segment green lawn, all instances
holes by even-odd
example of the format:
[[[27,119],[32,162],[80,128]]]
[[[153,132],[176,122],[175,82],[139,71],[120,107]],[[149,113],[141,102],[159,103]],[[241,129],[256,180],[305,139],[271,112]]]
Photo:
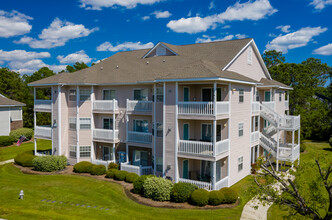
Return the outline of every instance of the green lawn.
[[[20,153],[31,150],[34,150],[34,142],[32,141],[30,142],[24,143],[19,146],[14,145],[6,147],[0,147],[0,161],[4,161],[7,160],[12,159],[17,155]],[[44,150],[51,149],[51,141],[49,140],[38,139],[37,142],[37,149],[40,150]]]
[[[310,162],[315,163],[315,158],[319,155],[324,155],[324,157],[327,157],[328,161],[332,161],[332,150],[328,143],[324,143],[310,142],[307,141],[304,143],[306,147],[306,151],[305,153],[301,153],[300,160],[300,165],[304,162]],[[275,220],[283,219],[283,216],[287,216],[288,212],[288,207],[284,206],[273,205],[269,208],[268,213],[268,219]],[[313,175],[311,173],[307,173],[306,175],[309,180],[312,176]],[[301,216],[298,216],[298,219],[305,219]]]

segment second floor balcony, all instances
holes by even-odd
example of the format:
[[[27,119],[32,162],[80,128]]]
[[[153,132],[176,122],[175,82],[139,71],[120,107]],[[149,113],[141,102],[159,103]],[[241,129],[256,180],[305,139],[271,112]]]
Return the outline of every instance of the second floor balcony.
[[[142,132],[132,131],[128,131],[127,136],[128,136],[127,138],[128,142],[140,143],[147,144],[151,144],[152,142],[152,133]]]
[[[127,99],[127,111],[130,112],[134,112],[151,113],[152,111],[152,101],[147,101],[135,100],[131,100]]]
[[[113,112],[118,111],[119,107],[118,106],[118,101],[116,100],[97,100],[93,101],[93,111],[96,112],[106,113],[107,112]]]
[[[225,114],[229,114],[229,103],[228,101],[224,101],[216,102],[215,106],[213,102],[199,102],[195,101],[193,102],[178,102],[178,114],[181,115],[193,115],[212,116]]]
[[[52,139],[52,128],[49,126],[36,126],[35,129],[34,134],[35,138],[48,139]]]
[[[118,136],[119,132],[118,130],[102,129],[97,128],[93,129],[93,139],[96,141],[116,142],[118,140]]]
[[[52,110],[52,100],[46,100],[36,99],[34,102],[34,110],[38,112],[51,112]]]
[[[178,147],[178,153],[191,154],[191,155],[202,156],[214,157],[229,151],[229,139],[227,139],[223,140],[217,141],[215,145],[211,142],[198,141],[188,140],[179,140]]]

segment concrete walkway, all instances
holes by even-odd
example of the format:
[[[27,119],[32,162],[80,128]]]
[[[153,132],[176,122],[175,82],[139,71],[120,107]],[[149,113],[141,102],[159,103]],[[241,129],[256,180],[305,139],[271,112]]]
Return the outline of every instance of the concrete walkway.
[[[14,162],[14,159],[11,159],[6,161],[2,161],[1,160],[0,165],[4,165],[5,164]]]

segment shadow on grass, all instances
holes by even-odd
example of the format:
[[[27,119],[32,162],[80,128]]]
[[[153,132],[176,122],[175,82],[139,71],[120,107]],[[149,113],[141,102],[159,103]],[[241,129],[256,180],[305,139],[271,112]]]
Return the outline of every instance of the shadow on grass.
[[[332,152],[332,148],[330,147],[328,148],[323,148],[323,150]]]

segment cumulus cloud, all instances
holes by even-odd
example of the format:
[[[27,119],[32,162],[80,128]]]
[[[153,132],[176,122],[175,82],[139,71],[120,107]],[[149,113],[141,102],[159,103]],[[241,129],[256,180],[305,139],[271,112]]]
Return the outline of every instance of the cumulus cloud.
[[[291,26],[289,25],[279,25],[281,26],[277,26],[276,29],[280,29],[281,31],[285,33],[289,33],[291,31],[289,30]]]
[[[43,67],[47,67],[55,72],[60,72],[60,71],[65,69],[66,67],[66,65],[51,65],[45,64],[42,60],[38,59],[31,59],[33,60],[23,61],[12,61],[8,63],[8,66],[14,71],[18,72],[22,74],[30,74],[39,70],[39,69]]]
[[[23,37],[18,41],[14,41],[15,43],[20,44],[28,44],[32,48],[48,48],[46,49],[62,46],[64,46],[69,40],[84,37],[89,35],[95,31],[99,30],[99,28],[95,28],[91,29],[85,28],[85,26],[81,24],[76,24],[69,22],[60,20],[59,18],[55,18],[48,28],[42,30],[42,33],[38,35],[39,39],[28,37]]]
[[[215,36],[203,35],[202,38],[197,38],[195,42],[198,43],[204,43],[218,41],[222,41],[236,39],[242,39],[246,37],[248,37],[244,34],[238,34],[234,35],[230,34],[232,35],[228,35],[222,38],[218,38]]]
[[[267,44],[266,47],[267,50],[275,50],[280,51],[284,53],[287,53],[289,49],[292,49],[305,46],[312,40],[314,36],[317,36],[326,31],[327,31],[327,28],[323,28],[319,26],[320,27],[309,27],[301,28],[300,30],[284,35],[280,35]]]
[[[315,6],[314,7],[315,9],[319,11],[325,8],[326,6],[331,5],[332,5],[332,0],[313,0],[309,5]]]
[[[172,14],[168,11],[155,11],[151,14],[154,14],[157,19],[162,18],[167,18],[171,16]]]
[[[125,42],[121,44],[116,44],[118,45],[114,46],[109,42],[107,41],[97,47],[97,51],[109,51],[113,52],[120,51],[134,50],[143,49],[148,49],[153,47],[155,45],[151,42],[145,44],[143,44],[140,42]]]
[[[117,6],[126,7],[124,8],[130,9],[135,8],[138,4],[147,5],[151,5],[155,3],[162,1],[160,0],[80,0],[81,5],[80,6],[81,8],[85,8],[87,10],[102,10],[102,8],[107,8],[111,7],[113,8]]]
[[[48,58],[51,56],[50,53],[46,52],[29,52],[24,50],[20,50],[4,51],[0,49],[0,61],[15,61],[13,60],[21,61],[25,61],[33,59],[44,58]]]
[[[325,55],[326,56],[332,55],[332,43],[330,43],[326,45],[316,49],[313,52],[313,54]]]
[[[7,11],[0,10],[0,37],[8,38],[11,37],[25,34],[30,32],[30,31],[32,27],[29,23],[29,20],[33,20],[33,18],[14,10],[10,12],[5,12]]]
[[[150,18],[150,16],[144,16],[143,15],[142,20],[146,21],[144,20],[149,20]]]
[[[233,5],[228,7],[225,12],[218,14],[212,15],[205,17],[201,17],[199,16],[187,18],[182,18],[178,20],[171,20],[166,26],[175,32],[182,33],[194,33],[203,32],[211,28],[215,28],[218,23],[223,23],[227,21],[235,21],[252,20],[256,21],[262,19],[275,13],[277,10],[273,8],[268,0],[257,0],[253,2],[250,1],[243,3],[238,2]]]
[[[90,63],[92,60],[92,58],[91,58],[86,54],[84,50],[82,50],[71,54],[69,54],[66,56],[62,55],[58,55],[57,58],[61,64],[72,64],[78,62]]]

